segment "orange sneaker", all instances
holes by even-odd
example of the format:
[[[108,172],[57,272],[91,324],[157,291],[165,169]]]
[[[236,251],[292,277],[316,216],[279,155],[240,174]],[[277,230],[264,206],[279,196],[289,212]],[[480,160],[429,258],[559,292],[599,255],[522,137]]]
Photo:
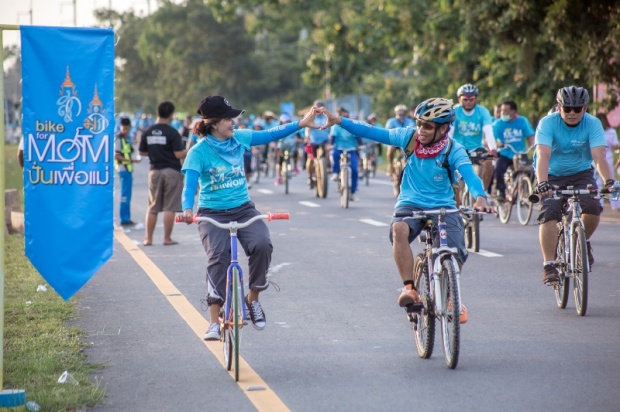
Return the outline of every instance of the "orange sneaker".
[[[411,290],[403,289],[403,290],[397,301],[399,306],[402,307],[406,307],[409,305],[413,304],[420,303],[421,301],[420,297],[416,291],[412,289]]]
[[[461,303],[461,312],[459,318],[459,324],[463,324],[467,323],[468,319],[468,311],[465,305]],[[448,301],[448,306],[447,308],[448,312],[452,312],[452,303],[450,298]]]

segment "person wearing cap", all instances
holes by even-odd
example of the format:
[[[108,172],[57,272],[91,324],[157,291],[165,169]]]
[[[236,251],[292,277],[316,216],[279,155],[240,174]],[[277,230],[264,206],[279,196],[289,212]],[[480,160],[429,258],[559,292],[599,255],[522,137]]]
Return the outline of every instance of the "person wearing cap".
[[[171,238],[174,224],[175,213],[179,211],[181,206],[181,195],[183,184],[183,176],[181,172],[181,160],[185,157],[187,152],[183,143],[182,138],[178,131],[170,125],[175,109],[174,103],[164,100],[157,108],[158,116],[155,124],[147,128],[142,135],[139,146],[139,153],[143,156],[148,156],[150,163],[150,170],[148,178],[149,197],[146,215],[144,246],[151,246],[159,212],[163,212],[163,219],[164,233],[163,246],[179,244]]]
[[[394,112],[395,116],[389,119],[386,123],[386,129],[401,128],[405,128],[407,127],[415,129],[416,127],[414,120],[406,115],[407,113],[407,106],[403,104],[400,104],[394,107]],[[392,180],[400,178],[397,176],[392,176],[393,172],[393,164],[395,153],[398,147],[392,146],[387,146],[386,152],[387,160],[387,175],[391,176]]]
[[[308,188],[312,190],[315,186],[316,183],[314,175],[314,164],[313,160],[317,155],[317,149],[322,146],[324,155],[327,153],[326,148],[329,138],[329,132],[326,130],[322,130],[318,127],[325,123],[326,117],[319,113],[315,118],[314,127],[306,127],[305,132],[306,145],[305,149],[308,154],[306,162],[306,169],[308,176]],[[316,100],[313,104],[312,108],[316,109],[325,108],[325,103],[320,100]],[[329,168],[329,156],[326,156],[328,164]]]
[[[133,226],[136,224],[131,219],[131,213],[130,206],[132,195],[133,175],[134,167],[133,163],[139,162],[140,158],[134,155],[134,149],[131,143],[130,133],[131,127],[131,120],[127,117],[121,117],[120,122],[120,130],[115,136],[114,149],[115,147],[115,168],[118,172],[121,189],[120,207],[119,214],[121,226]]]
[[[482,183],[476,174],[465,150],[461,145],[449,138],[448,130],[454,118],[454,108],[451,100],[440,98],[431,98],[420,103],[415,110],[416,129],[405,127],[386,129],[375,128],[363,122],[355,122],[322,109],[327,118],[325,128],[337,124],[354,135],[371,139],[384,144],[401,148],[404,153],[408,153],[401,190],[394,208],[394,213],[417,211],[442,208],[452,209],[456,207],[451,183],[456,171],[464,178],[476,200],[474,207],[483,211],[490,211]],[[421,310],[422,305],[413,280],[414,259],[410,244],[421,232],[426,222],[418,220],[393,217],[388,238],[392,244],[394,259],[404,286],[397,302],[399,306],[411,308],[411,310]],[[469,256],[464,241],[464,229],[462,216],[456,214],[446,215],[448,246],[456,248],[458,253],[457,260],[461,268]],[[460,323],[466,323],[468,318],[466,306],[461,305]]]
[[[194,132],[203,138],[189,152],[182,167],[185,177],[182,200],[183,213],[179,218],[188,223],[193,223],[195,194],[199,190],[197,215],[210,217],[222,222],[237,221],[243,222],[254,216],[260,215],[249,195],[247,181],[244,174],[243,153],[248,147],[267,144],[286,137],[304,127],[314,127],[315,109],[311,109],[302,120],[266,130],[234,129],[234,119],[244,111],[233,108],[223,96],[208,96],[199,103],[197,113],[203,118],[194,127]],[[218,317],[221,308],[224,303],[227,269],[230,263],[230,247],[229,232],[206,222],[199,222],[198,229],[207,257],[206,279],[208,288],[207,301],[211,323],[205,335],[204,340],[220,340]],[[266,324],[266,318],[259,300],[259,293],[267,289],[269,285],[266,276],[269,268],[273,248],[265,221],[259,220],[245,228],[238,230],[238,240],[249,258],[249,292],[245,298],[252,323],[256,329],[263,330]]]

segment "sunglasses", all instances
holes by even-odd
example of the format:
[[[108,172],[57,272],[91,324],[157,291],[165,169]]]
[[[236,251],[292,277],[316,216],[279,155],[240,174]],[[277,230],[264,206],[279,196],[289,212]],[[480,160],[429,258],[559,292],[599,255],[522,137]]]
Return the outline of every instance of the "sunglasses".
[[[416,121],[416,123],[417,127],[425,130],[430,131],[435,129],[435,127],[434,123],[430,122],[428,122]]]
[[[467,102],[472,101],[473,101],[477,98],[474,96],[469,97],[467,96],[461,96],[461,98],[462,100]]]
[[[575,112],[576,113],[581,113],[582,109],[583,111],[583,106],[574,107],[566,106],[561,106],[564,112],[567,113]]]

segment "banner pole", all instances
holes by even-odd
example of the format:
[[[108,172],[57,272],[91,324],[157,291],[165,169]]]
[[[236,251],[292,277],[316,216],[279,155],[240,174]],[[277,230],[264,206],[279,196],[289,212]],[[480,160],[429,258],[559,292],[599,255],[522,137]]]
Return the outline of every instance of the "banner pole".
[[[0,229],[2,232],[0,235],[0,390],[0,408],[7,408],[20,407],[24,405],[26,397],[25,390],[16,390],[4,389],[3,375],[4,373],[4,304],[4,289],[5,277],[4,268],[5,258],[4,254],[5,248],[5,238],[7,231],[5,215],[5,202],[4,198],[5,188],[5,126],[5,104],[4,81],[4,67],[2,67],[0,78],[0,185],[0,193],[2,193],[2,198],[0,202]],[[21,26],[13,25],[0,25],[0,62],[4,63],[3,34],[3,30],[19,30]]]

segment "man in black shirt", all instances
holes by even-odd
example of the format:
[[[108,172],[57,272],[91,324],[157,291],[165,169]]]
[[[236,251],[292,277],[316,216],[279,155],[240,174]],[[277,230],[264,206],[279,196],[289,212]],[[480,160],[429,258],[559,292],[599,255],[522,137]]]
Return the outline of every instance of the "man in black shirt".
[[[171,238],[174,221],[175,213],[181,211],[181,197],[183,186],[183,176],[181,172],[181,160],[187,155],[181,136],[177,130],[169,125],[173,117],[175,107],[172,102],[166,101],[159,104],[157,111],[158,115],[156,123],[143,132],[139,147],[139,153],[144,156],[148,156],[150,163],[150,170],[148,179],[149,191],[149,198],[146,216],[144,246],[152,245],[153,235],[159,212],[163,212],[164,236],[163,245],[174,245],[178,243]]]

